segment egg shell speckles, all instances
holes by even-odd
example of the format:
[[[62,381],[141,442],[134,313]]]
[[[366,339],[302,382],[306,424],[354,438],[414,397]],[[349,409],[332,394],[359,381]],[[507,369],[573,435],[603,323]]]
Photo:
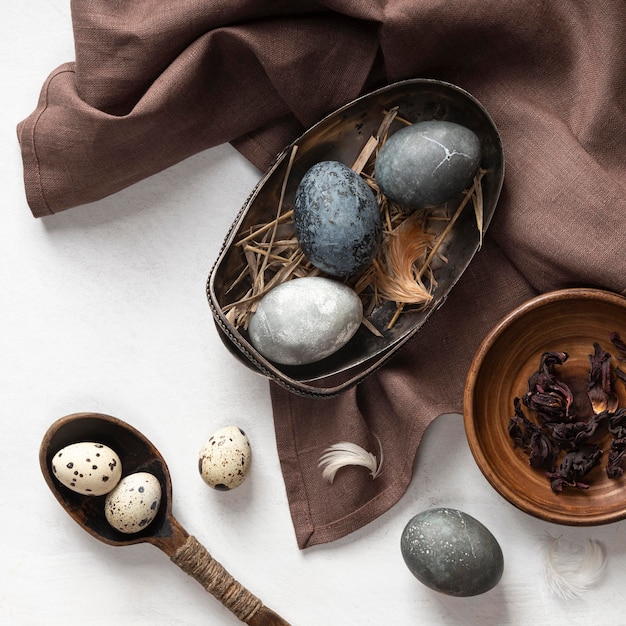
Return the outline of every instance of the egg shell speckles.
[[[107,446],[97,442],[77,442],[66,446],[57,452],[51,460],[52,472],[59,482],[71,490],[80,494],[97,496],[106,494],[116,487],[122,475],[122,465],[118,454]]]
[[[118,531],[127,534],[132,534],[142,531],[153,521],[157,514],[160,506],[162,492],[159,480],[153,475],[147,472],[137,472],[126,476],[122,478],[115,489],[107,495],[105,502],[105,516],[109,524]]]
[[[208,485],[217,490],[226,491],[236,488],[243,482],[249,470],[251,459],[251,447],[247,436],[244,431],[236,426],[227,426],[216,431],[207,441],[199,453],[199,471],[203,479]]]
[[[251,317],[248,330],[251,342],[258,351],[271,361],[287,365],[302,365],[320,361],[346,345],[359,328],[363,318],[363,307],[360,298],[351,288],[333,279],[321,277],[304,277],[293,279],[274,288],[261,299],[255,312]]]
[[[442,204],[455,197],[468,187],[477,171],[481,160],[481,147],[479,138],[472,130],[456,123],[433,120],[414,124],[401,129],[389,137],[377,157],[375,167],[375,179],[383,193],[391,199],[401,204],[414,208]]]
[[[346,277],[354,275],[369,265],[376,254],[382,239],[382,221],[380,211],[375,195],[365,180],[347,166],[337,161],[323,161],[312,166],[303,177],[297,189],[294,204],[294,224],[296,236],[301,248],[313,265],[335,277]]]
[[[484,525],[470,515],[458,510],[446,508],[424,510],[411,519],[404,529],[401,539],[401,552],[406,564],[415,577],[428,587],[444,594],[463,597],[481,594],[491,589],[499,582],[503,572],[504,564],[502,551],[496,539]]]

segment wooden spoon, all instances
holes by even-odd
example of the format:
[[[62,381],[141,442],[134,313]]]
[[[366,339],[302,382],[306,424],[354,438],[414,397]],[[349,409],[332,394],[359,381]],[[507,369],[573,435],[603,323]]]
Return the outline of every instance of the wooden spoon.
[[[231,576],[192,535],[188,534],[172,514],[172,488],[169,470],[159,451],[136,429],[115,417],[96,413],[77,413],[60,418],[47,431],[42,441],[39,456],[42,473],[53,494],[73,519],[94,537],[110,545],[126,546],[142,542],[151,543],[168,555],[173,562],[195,579],[243,622],[255,626],[290,626],[287,622],[267,607]],[[119,532],[108,523],[104,514],[104,496],[85,496],[72,491],[64,486],[52,474],[51,463],[54,455],[63,447],[81,441],[92,441],[105,444],[115,451],[121,459],[124,475],[140,471],[150,472],[160,481],[162,492],[160,509],[152,523],[140,532],[130,535]]]

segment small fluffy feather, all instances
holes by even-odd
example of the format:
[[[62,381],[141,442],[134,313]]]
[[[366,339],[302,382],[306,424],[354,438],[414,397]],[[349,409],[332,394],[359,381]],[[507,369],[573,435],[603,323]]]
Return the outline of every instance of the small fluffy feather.
[[[373,480],[380,474],[382,468],[383,458],[382,447],[377,437],[380,448],[380,463],[378,463],[376,456],[358,445],[350,442],[340,442],[331,446],[324,451],[319,461],[318,467],[324,467],[322,474],[323,479],[332,484],[339,469],[348,466],[361,466],[369,469]]]
[[[424,228],[422,215],[416,211],[412,216],[408,218],[392,231],[382,245],[376,263],[375,285],[379,294],[387,300],[399,303],[423,305],[432,300],[432,293],[422,280],[426,256],[434,241],[434,236]]]
[[[545,541],[545,571],[549,589],[555,595],[563,599],[572,599],[578,597],[599,581],[605,570],[606,564],[606,557],[600,542],[588,539],[583,546],[570,541],[562,542],[562,538],[547,535]]]

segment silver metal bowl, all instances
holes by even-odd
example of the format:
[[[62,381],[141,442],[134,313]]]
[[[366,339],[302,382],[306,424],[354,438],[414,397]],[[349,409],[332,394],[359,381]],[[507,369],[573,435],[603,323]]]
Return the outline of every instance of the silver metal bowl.
[[[411,122],[435,119],[456,122],[473,130],[480,138],[482,151],[483,233],[490,223],[501,191],[504,174],[504,156],[499,134],[487,111],[475,98],[457,86],[437,80],[415,79],[395,83],[365,95],[342,107],[317,123],[284,150],[254,188],[231,227],[207,281],[207,295],[217,329],[224,344],[242,363],[293,392],[314,397],[333,396],[358,383],[382,365],[404,344],[411,339],[435,311],[440,307],[479,249],[480,236],[472,209],[464,210],[454,225],[446,252],[448,262],[439,269],[432,302],[424,310],[404,312],[393,326],[378,338],[363,326],[346,346],[326,359],[309,365],[297,366],[278,365],[267,360],[249,342],[246,332],[232,326],[224,312],[224,307],[243,296],[250,283],[231,287],[245,266],[245,258],[235,243],[253,226],[274,220],[293,145],[298,146],[285,189],[284,206],[292,204],[299,181],[309,168],[321,160],[335,160],[351,165],[359,154],[368,138],[376,133],[385,111],[397,106],[401,116]],[[380,328],[385,328],[396,308],[394,303],[386,303],[373,312],[371,319]]]

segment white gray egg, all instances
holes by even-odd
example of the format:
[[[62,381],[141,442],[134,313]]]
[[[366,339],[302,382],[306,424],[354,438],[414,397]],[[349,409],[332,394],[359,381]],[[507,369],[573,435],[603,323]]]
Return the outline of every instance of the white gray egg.
[[[491,532],[480,522],[473,517],[459,510],[447,508],[434,508],[422,512],[413,517],[406,526],[401,537],[401,552],[407,566],[414,576],[429,588],[448,595],[461,597],[474,596],[487,592],[498,583],[503,573],[504,563],[502,551],[499,544]]]
[[[83,495],[101,496],[114,489],[119,482],[122,474],[122,463],[116,452],[106,445],[96,442],[77,442],[64,447],[55,454],[51,461],[53,475],[65,486],[73,491]]]
[[[216,490],[227,491],[238,487],[244,480],[249,470],[251,459],[251,449],[248,437],[244,431],[236,426],[227,426],[218,430],[209,438],[200,451],[198,468],[203,480],[210,486]]]
[[[153,474],[146,472],[137,472],[126,476],[122,478],[115,489],[107,495],[105,502],[105,516],[109,524],[118,531],[127,534],[133,534],[142,531],[153,521],[157,514],[160,506],[162,493],[160,482]]]
[[[260,301],[256,311],[251,317],[248,330],[251,343],[260,353],[273,362],[286,365],[302,365],[320,361],[345,346],[358,330],[363,318],[363,308],[361,300],[354,290],[339,281],[322,277],[303,277],[288,281],[272,289]]]

